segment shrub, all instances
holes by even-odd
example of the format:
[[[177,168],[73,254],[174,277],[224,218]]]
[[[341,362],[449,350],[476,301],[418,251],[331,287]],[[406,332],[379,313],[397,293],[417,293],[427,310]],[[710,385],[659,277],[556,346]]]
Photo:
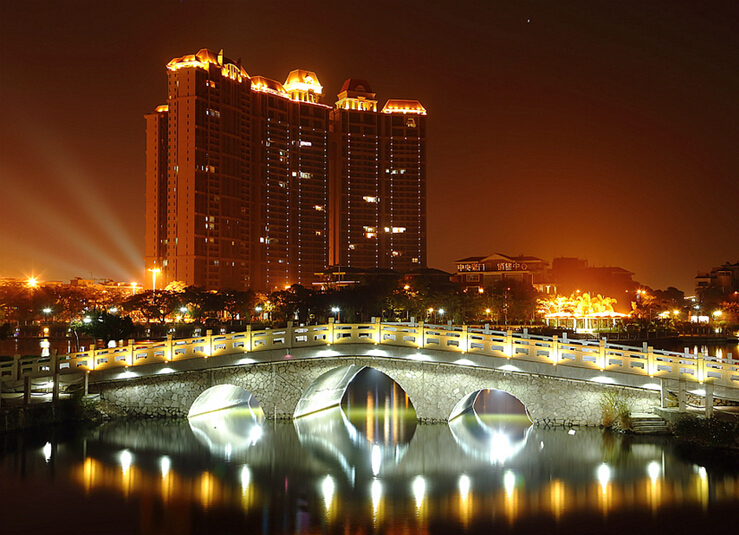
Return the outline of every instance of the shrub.
[[[605,392],[600,403],[602,414],[602,425],[606,428],[614,428],[623,431],[628,431],[631,427],[631,411],[627,403],[621,398],[617,392]]]

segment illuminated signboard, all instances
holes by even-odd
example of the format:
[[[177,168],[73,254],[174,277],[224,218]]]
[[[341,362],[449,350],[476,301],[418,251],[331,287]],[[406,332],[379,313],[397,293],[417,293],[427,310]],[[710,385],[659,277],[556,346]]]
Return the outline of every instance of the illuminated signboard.
[[[510,262],[498,262],[497,265],[497,271],[524,271],[528,269],[528,265],[524,263]]]
[[[463,272],[473,272],[486,271],[486,267],[485,264],[479,263],[466,263],[457,265],[458,271]]]

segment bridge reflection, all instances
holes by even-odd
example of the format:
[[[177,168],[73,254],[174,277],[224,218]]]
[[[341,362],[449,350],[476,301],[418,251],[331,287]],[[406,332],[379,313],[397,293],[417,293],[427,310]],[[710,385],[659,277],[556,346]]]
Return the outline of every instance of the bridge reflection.
[[[739,478],[735,473],[697,466],[682,459],[666,442],[607,434],[595,429],[551,429],[491,421],[484,415],[465,415],[448,424],[419,425],[402,440],[370,441],[339,408],[292,422],[262,422],[262,436],[255,441],[251,435],[260,420],[242,407],[203,416],[216,434],[184,422],[143,421],[139,424],[121,423],[90,431],[83,440],[40,440],[21,451],[14,441],[0,442],[0,489],[21,488],[36,476],[45,489],[60,481],[68,494],[73,482],[78,494],[40,503],[55,519],[60,510],[89,515],[98,507],[142,507],[138,524],[129,530],[161,533],[162,521],[177,525],[183,510],[196,510],[202,515],[242,514],[241,532],[334,532],[345,526],[347,532],[419,532],[447,521],[450,531],[485,531],[494,517],[496,529],[520,532],[535,518],[564,534],[583,524],[585,518],[606,522],[628,512],[645,521],[661,516],[664,521],[679,508],[698,519],[712,518],[718,506],[739,504]],[[507,455],[492,455],[492,436],[506,429],[510,448]],[[232,453],[228,459],[225,445],[230,443]]]

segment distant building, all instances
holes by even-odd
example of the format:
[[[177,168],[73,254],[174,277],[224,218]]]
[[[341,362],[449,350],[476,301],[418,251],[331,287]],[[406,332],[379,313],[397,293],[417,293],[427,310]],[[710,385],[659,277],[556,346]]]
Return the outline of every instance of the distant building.
[[[530,284],[540,290],[549,293],[554,291],[553,285],[547,283],[547,276],[548,262],[534,256],[519,256],[513,257],[497,253],[489,256],[468,257],[457,261],[457,272],[454,276],[454,280],[459,283],[464,291],[474,290],[479,291],[493,285],[498,281],[505,280],[514,280]]]
[[[331,112],[330,169],[331,265],[361,268],[388,268],[404,272],[426,265],[426,111],[417,100],[389,99],[380,112],[374,93],[366,80],[350,79],[343,84],[334,108]]]
[[[271,291],[296,284],[311,285],[317,273],[332,264],[366,269],[383,268],[406,270],[426,265],[425,177],[425,109],[415,100],[389,100],[380,112],[368,83],[351,79],[344,84],[335,109],[320,102],[324,90],[313,71],[292,70],[284,83],[247,73],[240,62],[203,48],[196,54],[173,59],[167,65],[167,102],[146,116],[146,269],[152,272],[152,286],[163,288],[173,280],[210,289],[232,288]]]
[[[313,283],[314,288],[322,290],[337,289],[360,284],[372,284],[381,282],[392,285],[397,283],[402,278],[402,274],[394,270],[386,268],[372,268],[366,269],[350,267],[342,267],[334,266],[325,269],[321,272],[316,274],[319,280]]]
[[[328,152],[327,143],[329,107],[319,103],[322,88],[314,73],[301,70],[292,71],[284,84],[261,77],[250,78],[240,63],[205,49],[196,54],[173,59],[168,65],[168,103],[147,116],[147,214],[146,269],[160,269],[159,288],[175,280],[209,289],[230,288],[274,289],[297,283],[311,283],[314,272],[326,266],[328,238]]]
[[[549,272],[549,280],[556,284],[559,292],[564,295],[570,295],[577,292],[588,293],[593,296],[598,295],[610,297],[617,300],[617,304],[614,308],[619,312],[628,312],[633,294],[639,284],[632,280],[634,273],[619,267],[591,267],[586,260],[568,257],[561,257],[553,259],[552,266]]]
[[[696,286],[695,290],[698,301],[703,302],[708,299],[718,299],[730,296],[734,299],[739,295],[739,262],[733,263],[727,262],[720,266],[712,268],[711,272],[699,272],[696,277]]]

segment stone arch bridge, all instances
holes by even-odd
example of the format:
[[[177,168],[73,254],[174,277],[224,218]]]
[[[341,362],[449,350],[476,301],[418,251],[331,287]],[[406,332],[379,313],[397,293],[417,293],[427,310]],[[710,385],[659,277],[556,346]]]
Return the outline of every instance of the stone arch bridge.
[[[609,344],[605,341],[580,341],[518,333],[461,327],[371,322],[365,324],[330,324],[225,334],[211,334],[184,340],[168,339],[162,342],[121,344],[113,348],[0,364],[0,386],[6,389],[25,383],[28,392],[35,380],[51,386],[54,398],[59,396],[65,379],[83,377],[88,390],[135,413],[157,415],[185,415],[196,398],[209,387],[224,384],[238,385],[255,396],[269,418],[289,418],[338,403],[345,384],[318,379],[335,369],[335,377],[345,377],[366,366],[379,370],[395,381],[407,393],[420,421],[444,421],[469,408],[480,389],[506,390],[524,403],[534,421],[579,425],[600,424],[600,402],[603,391],[615,391],[629,403],[633,412],[648,412],[662,403],[666,391],[704,393],[707,405],[714,396],[739,401],[739,365],[705,356]]]

